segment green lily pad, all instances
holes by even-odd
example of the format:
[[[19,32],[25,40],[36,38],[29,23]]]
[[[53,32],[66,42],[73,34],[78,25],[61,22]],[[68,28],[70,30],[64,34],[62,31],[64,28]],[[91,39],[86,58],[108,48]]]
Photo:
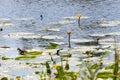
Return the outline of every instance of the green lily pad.
[[[4,56],[3,55],[2,60],[7,60],[12,59]]]
[[[73,55],[71,54],[68,53],[68,54],[61,55],[61,57],[71,57]]]
[[[113,78],[114,76],[112,72],[106,71],[108,72],[100,72],[97,74],[97,78],[108,79],[109,78]]]
[[[26,59],[32,59],[37,57],[34,55],[28,55],[30,56],[26,55],[22,55],[17,57],[16,56],[15,60]]]
[[[33,55],[40,55],[44,52],[40,51],[29,51],[31,52],[27,52],[26,54]]]
[[[54,49],[58,47],[58,44],[50,42],[50,44],[49,42],[50,46],[47,46],[46,49]]]

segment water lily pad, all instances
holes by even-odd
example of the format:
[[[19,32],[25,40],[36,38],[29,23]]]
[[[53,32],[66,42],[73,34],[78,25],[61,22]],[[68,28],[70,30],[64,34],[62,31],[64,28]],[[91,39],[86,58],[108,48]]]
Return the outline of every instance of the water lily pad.
[[[16,56],[15,60],[26,59],[33,59],[37,57],[34,55],[28,55],[30,56],[26,55],[21,55],[17,57]]]
[[[12,59],[4,56],[3,55],[2,60],[7,60]]]
[[[11,48],[8,46],[1,46],[0,48]]]
[[[58,44],[50,42],[50,44],[49,42],[50,46],[47,46],[46,49],[53,49],[57,48]]]
[[[40,55],[44,52],[40,51],[29,51],[31,52],[27,52],[26,54],[33,55]]]
[[[12,26],[15,25],[11,22],[6,22],[8,21],[4,22],[0,22],[0,26]]]

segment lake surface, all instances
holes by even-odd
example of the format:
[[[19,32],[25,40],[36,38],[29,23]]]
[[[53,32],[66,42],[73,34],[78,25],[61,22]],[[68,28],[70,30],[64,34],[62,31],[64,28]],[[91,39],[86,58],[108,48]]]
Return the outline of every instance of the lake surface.
[[[67,45],[67,41],[68,37],[66,33],[69,30],[73,31],[72,32],[71,37],[71,41],[72,47],[78,47],[82,46],[86,47],[89,46],[91,47],[91,45],[81,45],[76,43],[79,43],[78,39],[96,40],[96,37],[91,37],[88,35],[95,34],[109,34],[108,40],[112,37],[110,36],[117,35],[116,39],[117,39],[118,43],[120,40],[119,36],[120,26],[119,28],[120,22],[120,18],[119,20],[120,13],[119,8],[120,10],[120,0],[68,0],[2,0],[4,1],[0,1],[0,28],[4,29],[0,33],[1,38],[0,39],[0,51],[1,49],[0,55],[3,56],[7,56],[13,58],[19,55],[17,49],[17,48],[26,49],[43,49],[46,47],[45,46],[49,45],[49,42],[56,42],[60,45],[61,43],[60,48],[65,48],[69,45]],[[17,62],[13,60],[8,61],[4,61],[0,60],[3,66],[0,67],[1,71],[0,73],[0,77],[12,75],[12,76],[17,75],[21,75],[25,76],[29,74],[28,73],[32,74],[32,71],[34,71],[34,69],[26,69],[27,67],[24,65],[25,61],[19,61]],[[81,26],[78,26],[76,15],[78,14],[80,13],[82,14],[81,21]],[[19,62],[24,63],[20,66],[24,67],[25,66],[25,68],[23,69],[12,69],[13,65],[16,68],[19,66]],[[110,40],[111,41],[107,41],[105,42],[109,44],[104,44],[105,45],[110,45],[111,42],[114,42]],[[5,46],[11,47],[9,48],[1,48]],[[36,59],[32,61],[36,61],[38,59]],[[27,80],[32,80],[32,78],[31,78]],[[92,46],[96,46],[97,45],[92,45]],[[45,56],[43,56],[44,60]],[[13,64],[14,62],[16,66]],[[36,80],[38,79],[33,79]]]

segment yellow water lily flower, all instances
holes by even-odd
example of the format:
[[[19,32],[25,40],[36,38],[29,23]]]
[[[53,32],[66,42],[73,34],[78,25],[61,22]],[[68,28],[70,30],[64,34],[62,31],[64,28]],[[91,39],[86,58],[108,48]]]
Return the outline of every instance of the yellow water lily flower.
[[[59,66],[56,64],[54,64],[53,68],[54,67],[56,70]]]
[[[77,14],[77,16],[79,19],[82,15],[83,14]]]
[[[67,30],[67,34],[70,35],[71,33],[70,29],[68,32]]]

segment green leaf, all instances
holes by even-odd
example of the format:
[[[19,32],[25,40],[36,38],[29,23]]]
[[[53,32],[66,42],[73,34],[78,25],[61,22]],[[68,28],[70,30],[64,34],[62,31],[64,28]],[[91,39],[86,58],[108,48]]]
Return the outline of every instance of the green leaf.
[[[100,65],[99,66],[96,62],[96,64],[94,64],[89,68],[91,69],[95,69],[99,67]]]
[[[112,72],[108,72],[104,71],[105,72],[100,72],[97,74],[97,78],[108,79],[109,78],[113,78],[114,76]]]
[[[49,42],[50,46],[47,46],[46,49],[54,49],[58,47],[58,44],[50,42],[50,44]]]
[[[71,57],[73,55],[69,53],[67,54],[61,55],[61,57]]]
[[[51,72],[50,66],[48,62],[46,62],[46,66],[47,72],[50,76]]]
[[[112,53],[108,51],[106,51],[101,53],[104,55],[106,55]]]
[[[33,55],[25,56],[27,55],[23,55],[16,57],[15,60],[26,59],[32,59],[37,57]]]
[[[107,66],[105,68],[107,71],[109,69],[113,69],[115,65],[114,63],[113,65]]]
[[[2,60],[7,60],[12,59],[4,56],[3,55]]]
[[[32,22],[32,24],[36,24],[36,22]]]
[[[6,77],[4,77],[0,79],[1,80],[8,80],[8,78]]]
[[[40,55],[44,52],[40,51],[29,51],[31,52],[27,52],[26,54],[33,55]]]

